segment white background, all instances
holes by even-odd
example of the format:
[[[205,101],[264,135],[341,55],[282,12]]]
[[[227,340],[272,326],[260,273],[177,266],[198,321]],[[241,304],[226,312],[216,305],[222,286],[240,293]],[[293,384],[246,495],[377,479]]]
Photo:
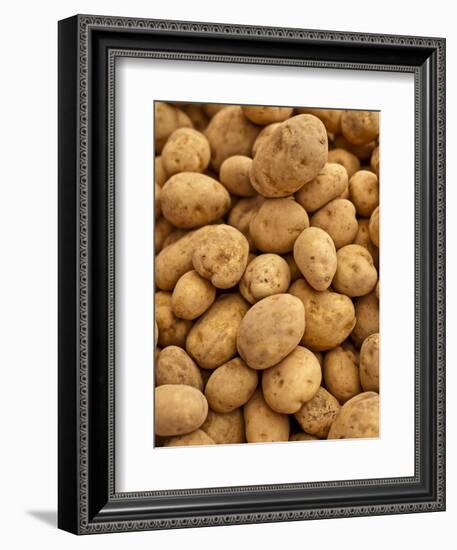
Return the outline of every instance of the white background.
[[[450,284],[448,294],[448,332],[449,336],[448,371],[448,511],[444,513],[320,521],[99,536],[78,538],[55,529],[56,491],[56,413],[57,205],[56,163],[57,143],[57,35],[56,20],[78,12],[133,16],[303,27],[309,28],[447,36],[448,152],[457,150],[456,124],[457,71],[456,66],[457,42],[450,3],[443,0],[407,2],[389,1],[367,7],[366,2],[302,3],[284,0],[280,3],[233,1],[227,3],[168,0],[164,2],[112,0],[86,2],[69,0],[64,3],[39,2],[18,2],[4,7],[2,14],[2,72],[0,134],[1,143],[0,248],[2,255],[0,310],[1,326],[0,362],[2,377],[0,381],[1,457],[0,541],[5,548],[126,548],[176,547],[199,548],[244,548],[251,544],[265,548],[276,548],[288,539],[301,546],[341,547],[383,549],[404,540],[410,547],[424,549],[442,543],[454,536],[457,509],[456,436],[457,403],[453,396],[457,381],[455,348],[450,347],[457,331],[456,319],[452,307],[456,302],[456,285]],[[450,154],[448,173],[448,281],[457,279],[457,262],[454,250],[457,231],[457,218],[451,209],[457,202],[457,171]]]

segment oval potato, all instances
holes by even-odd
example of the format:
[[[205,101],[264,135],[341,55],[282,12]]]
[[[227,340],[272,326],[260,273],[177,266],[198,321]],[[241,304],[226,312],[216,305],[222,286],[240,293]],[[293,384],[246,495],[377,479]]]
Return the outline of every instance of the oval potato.
[[[288,441],[290,428],[289,419],[287,415],[275,412],[268,406],[263,396],[262,392],[259,388],[244,407],[244,415],[247,443]]]
[[[285,293],[289,288],[291,276],[289,267],[285,259],[275,254],[261,254],[253,259],[248,265],[240,282],[239,286],[241,295],[250,303],[253,304],[266,297],[276,294]]]
[[[163,385],[155,388],[155,431],[158,436],[171,436],[187,434],[199,428],[205,420],[208,412],[208,406],[206,398],[200,391],[193,387],[185,385]]]

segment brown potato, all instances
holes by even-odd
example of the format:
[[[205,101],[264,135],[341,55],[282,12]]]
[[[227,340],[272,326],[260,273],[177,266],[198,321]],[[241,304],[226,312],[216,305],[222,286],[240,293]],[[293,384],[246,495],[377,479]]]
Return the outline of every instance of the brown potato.
[[[378,179],[376,175],[370,171],[366,170],[359,170],[350,178],[349,185],[350,198],[354,205],[359,216],[369,217],[373,211],[379,204],[379,188]]]
[[[295,194],[295,200],[309,213],[314,212],[332,200],[339,197],[346,189],[348,185],[348,176],[346,170],[342,165],[335,163],[326,163],[316,177],[311,181],[302,186]]]
[[[176,242],[186,235],[190,232],[190,230],[182,229],[173,229],[173,230],[165,239],[163,243],[163,248],[164,248]]]
[[[379,205],[372,213],[370,218],[369,225],[369,231],[370,237],[373,243],[379,248],[380,242],[379,218],[380,216]]]
[[[242,108],[244,116],[248,118],[252,122],[259,125],[266,125],[277,122],[282,122],[289,118],[293,112],[293,108],[287,107],[251,106],[243,106]]]
[[[357,156],[350,152],[344,149],[336,148],[328,151],[328,163],[334,163],[342,165],[346,169],[349,179],[354,173],[360,169],[360,161]]]
[[[163,162],[161,156],[155,156],[154,173],[154,181],[157,186],[162,187],[167,180],[168,176],[165,170]]]
[[[340,410],[337,417],[331,427],[327,439],[368,438],[379,437],[379,395],[374,392],[365,392],[359,394],[346,402]]]
[[[265,199],[263,197],[257,196],[257,197],[241,199],[236,204],[231,210],[228,217],[228,224],[236,228],[247,238],[251,251],[255,251],[255,245],[249,230],[251,221]]]
[[[179,172],[194,172],[201,173],[209,166],[211,152],[209,144],[204,134],[192,128],[179,128],[172,133],[168,139],[162,151],[161,157],[166,173],[171,176]]]
[[[192,128],[192,123],[189,117],[181,110],[175,106],[170,104],[156,101],[154,104],[154,124],[155,146],[155,151],[156,155],[160,153],[170,135],[177,129],[183,127]]]
[[[350,244],[339,249],[337,253],[337,269],[332,284],[335,290],[350,297],[364,296],[373,290],[377,281],[377,272],[374,266],[372,257],[366,248],[356,244]]]
[[[380,298],[380,284],[379,279],[375,289],[375,293],[378,300],[379,302]]]
[[[375,246],[371,240],[369,233],[369,220],[364,218],[358,218],[358,231],[353,243],[362,246],[367,249],[371,256],[372,257],[374,266],[378,269],[379,265],[379,249]]]
[[[287,292],[290,284],[290,270],[286,261],[282,257],[275,254],[263,254],[254,258],[248,265],[240,282],[239,288],[241,294],[249,303],[253,304],[268,296]]]
[[[340,405],[337,399],[323,387],[320,387],[314,397],[303,404],[299,411],[295,413],[295,417],[302,428],[306,432],[320,438],[327,438],[328,432],[340,409]]]
[[[357,321],[351,334],[351,337],[357,347],[360,347],[365,339],[372,334],[379,332],[379,304],[375,292],[373,292],[355,300],[355,309]]]
[[[370,160],[370,166],[371,168],[377,175],[379,178],[379,167],[380,163],[379,156],[379,146],[377,146],[373,151]]]
[[[298,344],[302,338],[305,326],[305,314],[303,304],[299,299],[288,294],[277,294],[263,299],[252,306],[242,320],[238,330],[237,341],[238,352],[251,368],[262,370],[270,367],[276,364],[289,354]]]
[[[362,387],[364,391],[375,391],[379,393],[379,333],[373,333],[364,340],[360,350],[360,379]]]
[[[216,295],[216,289],[209,281],[202,277],[194,270],[183,274],[177,282],[172,294],[172,298],[171,302],[173,313],[180,318],[189,320],[193,320],[201,315],[211,306],[215,299]]]
[[[274,131],[282,123],[278,122],[277,123],[273,123],[263,127],[259,133],[252,147],[252,159],[255,155],[260,146]]]
[[[171,384],[178,384],[191,386],[203,392],[203,383],[199,368],[183,348],[171,345],[162,349],[156,361],[155,372],[156,386]]]
[[[336,109],[328,109],[306,108],[297,108],[297,112],[301,114],[310,114],[315,116],[319,118],[323,123],[326,127],[327,131],[333,134],[340,133],[341,129],[341,118],[344,111]]]
[[[288,415],[278,413],[272,410],[267,404],[259,388],[244,407],[244,415],[247,443],[288,441],[290,428]]]
[[[155,253],[158,254],[162,249],[165,243],[166,239],[174,230],[174,226],[163,217],[157,220],[155,224],[154,239]]]
[[[239,408],[227,413],[217,413],[209,409],[207,417],[201,428],[210,437],[214,440],[216,444],[238,444],[246,442],[245,428],[243,415],[243,411]]]
[[[352,353],[339,346],[325,353],[323,370],[325,385],[328,391],[342,404],[361,392],[362,390],[360,382],[358,365],[354,361],[354,357]]]
[[[196,430],[187,434],[167,438],[163,445],[165,447],[183,446],[204,445],[214,445],[215,441],[210,437],[201,429]]]
[[[158,342],[159,346],[164,347],[173,345],[181,347],[184,347],[187,335],[192,325],[191,321],[180,319],[175,316],[172,309],[171,298],[171,292],[160,291],[155,293],[155,316],[159,331]]]
[[[349,200],[339,198],[333,200],[311,216],[310,225],[321,228],[331,236],[337,250],[342,247],[353,242],[358,230],[358,225],[356,217],[356,211],[354,206]]]
[[[379,112],[371,111],[362,111],[350,110],[343,113],[341,120],[341,128],[343,136],[351,143],[357,145],[366,144],[376,139],[379,133]]]
[[[303,441],[318,440],[318,438],[312,435],[308,434],[304,432],[298,432],[290,436],[289,441]]]
[[[187,434],[199,428],[206,419],[208,411],[208,406],[206,398],[200,391],[193,387],[186,385],[163,385],[155,388],[155,433],[160,436],[171,436]]]
[[[252,163],[252,159],[246,156],[240,155],[234,155],[224,160],[220,168],[219,177],[221,182],[230,193],[238,196],[249,197],[257,195],[256,191],[251,185],[249,175]]]

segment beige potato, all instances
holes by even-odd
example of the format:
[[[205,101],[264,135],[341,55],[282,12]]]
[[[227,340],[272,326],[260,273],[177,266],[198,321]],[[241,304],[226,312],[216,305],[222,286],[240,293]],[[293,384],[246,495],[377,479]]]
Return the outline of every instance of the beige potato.
[[[360,377],[361,385],[364,391],[375,391],[379,393],[379,333],[373,333],[364,340],[360,350]]]
[[[266,297],[276,294],[285,293],[289,288],[291,276],[289,267],[285,259],[275,254],[263,254],[254,258],[248,265],[240,282],[239,288],[241,294],[249,303],[253,304]]]
[[[380,243],[379,220],[380,215],[379,210],[379,205],[372,213],[370,218],[369,225],[369,231],[370,237],[373,243],[379,248]]]
[[[189,320],[193,320],[202,315],[212,304],[216,297],[216,289],[211,283],[200,275],[194,270],[183,274],[177,282],[172,294],[171,302],[173,313],[180,318]]]
[[[317,227],[310,227],[303,230],[303,231],[296,240],[294,246],[294,258],[298,267],[308,283],[316,290],[322,291],[328,289],[331,284],[337,268],[337,255],[334,243],[331,237],[323,230]]]
[[[154,171],[154,181],[157,186],[162,187],[167,180],[168,176],[165,170],[162,158],[161,156],[155,156]]]
[[[376,147],[376,141],[372,141],[368,143],[364,144],[356,145],[351,143],[345,138],[341,135],[336,135],[334,142],[335,147],[347,150],[358,157],[360,161],[365,161],[369,160],[373,152]]]
[[[201,173],[208,167],[211,153],[209,143],[204,134],[192,128],[179,128],[171,134],[162,150],[161,158],[166,172],[170,177],[179,172],[194,172]]]
[[[318,440],[318,438],[312,435],[308,434],[304,432],[298,432],[290,436],[289,441],[305,441]]]
[[[371,256],[372,257],[374,266],[378,269],[379,265],[379,249],[375,246],[371,240],[369,232],[369,220],[364,218],[358,218],[358,231],[353,243],[362,246],[367,249]]]
[[[180,319],[175,316],[172,309],[171,298],[171,292],[159,291],[155,293],[155,318],[159,329],[158,344],[160,347],[164,347],[173,345],[181,347],[184,347],[187,335],[192,325],[191,321]]]
[[[370,166],[371,168],[377,175],[379,178],[379,167],[380,163],[379,150],[379,146],[377,146],[373,151],[370,160]]]
[[[203,107],[203,104],[191,103],[183,106],[182,105],[182,109],[192,122],[194,128],[201,132],[205,130],[209,122],[209,118],[206,113]]]
[[[240,408],[227,413],[218,413],[209,409],[207,418],[201,428],[210,438],[214,440],[216,444],[238,444],[246,442],[245,427],[243,415],[243,410]]]
[[[337,250],[342,247],[353,242],[358,230],[358,225],[356,217],[356,211],[354,205],[347,199],[338,198],[331,201],[312,215],[310,222],[310,226],[318,227],[327,232],[332,238]]]
[[[203,383],[199,368],[183,348],[171,345],[162,349],[156,361],[155,368],[155,374],[156,386],[171,384],[178,384],[191,386],[203,392]]]
[[[360,384],[359,370],[358,366],[354,361],[354,355],[339,346],[327,352],[324,359],[323,372],[325,384],[328,391],[342,404],[363,391]]]
[[[328,151],[328,163],[334,163],[342,165],[346,170],[347,174],[349,178],[357,171],[360,169],[360,161],[356,155],[344,149],[336,148]]]
[[[357,347],[360,347],[365,339],[372,334],[379,332],[379,303],[375,293],[373,292],[365,296],[355,299],[355,309],[357,321],[351,334],[351,337]]]
[[[249,227],[249,231],[255,245],[260,251],[279,254],[284,254],[292,250],[296,239],[305,228],[309,226],[309,219],[305,210],[295,200],[288,198],[280,199],[266,199],[261,205],[251,220]]]
[[[341,119],[343,112],[342,110],[334,109],[326,109],[304,108],[297,108],[297,113],[304,114],[311,114],[317,117],[322,121],[326,128],[329,133],[336,134],[341,131]]]
[[[238,330],[237,341],[238,352],[251,368],[262,370],[270,367],[276,364],[289,354],[299,343],[303,335],[305,327],[305,311],[301,300],[288,294],[278,294],[262,299],[250,308],[242,320]]]
[[[170,104],[156,101],[154,104],[154,121],[155,151],[156,155],[160,154],[166,142],[171,134],[177,129],[183,127],[192,128],[192,123],[189,117],[181,110],[175,106]]]
[[[289,419],[287,415],[275,412],[269,407],[264,398],[259,388],[244,407],[244,415],[247,443],[288,441],[290,428]]]
[[[252,122],[259,125],[266,125],[278,122],[282,122],[291,117],[294,108],[286,107],[253,106],[249,106],[243,106],[242,108],[244,116],[248,118]]]
[[[273,123],[263,127],[259,133],[252,147],[252,153],[251,155],[253,159],[257,151],[262,143],[273,133],[276,128],[280,126],[281,122],[276,122],[278,123]]]
[[[290,286],[289,293],[302,301],[306,314],[306,327],[301,341],[304,346],[313,351],[323,351],[331,349],[342,343],[351,333],[356,323],[354,306],[350,297],[328,290],[319,292],[315,290],[303,279],[299,279]]]
[[[340,409],[340,405],[337,399],[323,387],[320,387],[314,397],[310,400],[304,403],[300,410],[295,413],[295,417],[298,422],[304,431],[319,438],[327,438],[328,432]]]
[[[316,177],[327,161],[328,151],[327,133],[324,125],[318,118],[312,115],[305,114],[292,117],[281,124],[273,132],[257,149],[253,162],[250,176],[253,187],[262,195],[268,198],[286,197],[298,191],[302,186]]]
[[[157,220],[155,224],[154,238],[155,254],[159,253],[162,249],[165,243],[166,239],[173,231],[174,227],[169,221],[162,217]]]
[[[201,429],[196,430],[187,434],[167,438],[163,445],[165,447],[183,446],[204,445],[214,445],[215,441],[210,437]]]
[[[249,309],[249,304],[237,293],[221,295],[203,316],[195,323],[190,331],[186,341],[186,350],[200,367],[207,369],[215,369],[233,358],[237,351],[237,334],[242,319]]]
[[[250,223],[258,210],[265,199],[263,197],[257,196],[258,197],[240,199],[234,207],[230,211],[228,217],[228,224],[236,228],[247,238],[251,251],[255,251],[255,247],[254,242],[250,233]]]
[[[193,387],[185,385],[163,385],[155,388],[155,433],[160,436],[171,436],[187,434],[199,428],[206,419],[208,411],[208,406],[206,398],[200,391]]]
[[[331,427],[327,439],[368,438],[379,437],[379,395],[374,392],[365,392],[359,394],[346,402],[340,410],[337,417]]]
[[[205,134],[210,144],[211,150],[211,166],[215,171],[219,171],[222,162],[229,157],[236,155],[242,155],[249,156],[251,152],[252,146],[260,130],[260,128],[249,121],[244,115],[240,106],[225,106],[216,113],[210,121],[205,131]]]
[[[302,274],[297,265],[293,256],[293,252],[287,254],[283,256],[289,267],[290,272],[291,282],[293,282],[302,277]]]
[[[352,144],[359,145],[369,143],[375,139],[376,139],[379,133],[379,112],[371,111],[360,111],[350,110],[343,113],[341,120],[341,128],[343,136]]]
[[[255,196],[257,193],[251,184],[249,175],[252,163],[252,159],[250,157],[241,155],[234,155],[224,160],[220,168],[219,177],[221,182],[230,193],[239,196],[248,197]]]
[[[332,200],[339,197],[346,189],[348,185],[348,176],[346,170],[342,165],[335,163],[326,163],[317,176],[311,181],[302,186],[295,194],[295,200],[309,213],[314,212]]]
[[[181,228],[194,228],[209,224],[224,216],[230,207],[231,202],[229,194],[222,184],[207,175],[190,172],[182,172],[171,176],[163,187],[161,198],[163,215],[175,226]]]
[[[285,414],[293,414],[300,410],[304,403],[310,400],[316,395],[321,383],[321,368],[317,359],[312,352],[298,345],[292,352],[277,364],[262,373],[262,386],[264,398],[270,408],[277,412]]]
[[[365,217],[369,217],[373,211],[379,204],[379,187],[377,175],[368,170],[359,170],[350,178],[349,185],[350,199],[353,203],[356,209],[357,215]]]
[[[374,266],[372,257],[366,248],[356,244],[350,244],[339,249],[337,253],[337,266],[332,285],[335,290],[350,297],[354,297],[363,296],[370,293],[375,287],[377,280],[377,272]]]

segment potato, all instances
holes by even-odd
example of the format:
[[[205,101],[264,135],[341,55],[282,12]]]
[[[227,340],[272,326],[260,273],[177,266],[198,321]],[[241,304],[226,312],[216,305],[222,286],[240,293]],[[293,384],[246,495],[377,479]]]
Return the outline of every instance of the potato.
[[[375,289],[375,293],[378,300],[379,302],[380,296],[380,284],[379,279]]]
[[[312,115],[305,114],[293,117],[280,124],[257,150],[253,162],[250,176],[253,187],[262,195],[268,198],[274,198],[285,197],[294,193],[306,183],[312,180],[316,177],[327,161],[328,151],[328,145],[326,129],[320,120]]]
[[[365,392],[359,394],[346,402],[340,410],[337,417],[331,427],[327,439],[368,438],[379,437],[379,395],[374,392]]]
[[[366,248],[356,244],[350,244],[339,249],[336,255],[337,259],[337,266],[332,285],[335,290],[350,297],[364,296],[373,290],[377,281],[377,272],[374,266],[372,257]]]
[[[168,176],[165,170],[163,162],[161,156],[155,156],[154,173],[154,181],[157,186],[162,187],[167,180]]]
[[[297,108],[297,112],[301,114],[311,114],[319,118],[324,124],[328,132],[335,134],[340,133],[341,129],[341,118],[344,111],[336,109],[326,109],[304,108]]]
[[[357,145],[366,144],[374,140],[379,135],[379,112],[371,111],[359,111],[352,110],[344,112],[341,118],[341,128],[343,136],[351,143]]]
[[[323,370],[325,385],[328,391],[342,404],[361,392],[362,390],[360,382],[358,365],[354,361],[354,356],[339,345],[326,353],[324,360]]]
[[[174,227],[169,221],[162,217],[156,221],[155,225],[154,238],[155,254],[159,253],[162,249],[164,245],[166,238],[174,231]]]
[[[255,251],[255,245],[249,230],[251,221],[265,199],[262,197],[258,196],[252,198],[240,199],[236,205],[231,210],[228,217],[228,224],[236,228],[247,238],[251,251]]]
[[[359,170],[350,178],[349,185],[350,199],[353,203],[356,209],[357,215],[367,217],[371,215],[373,211],[379,204],[379,188],[378,179],[376,175],[370,171],[366,170]]]
[[[250,222],[249,231],[255,245],[260,251],[280,254],[284,254],[292,250],[296,239],[305,228],[309,226],[309,220],[306,212],[294,199],[285,198],[281,199],[268,199],[263,202]]]
[[[244,415],[247,443],[288,441],[290,428],[288,415],[278,413],[272,410],[267,404],[259,388],[244,407]]]
[[[349,178],[357,171],[360,169],[360,161],[357,156],[344,149],[336,148],[328,151],[328,163],[334,163],[342,165],[346,170],[347,174]]]
[[[369,220],[364,218],[358,218],[358,231],[353,243],[362,246],[367,249],[371,256],[372,257],[374,266],[378,269],[379,265],[379,249],[375,246],[371,240],[369,233]]]
[[[293,256],[293,252],[285,255],[284,254],[284,258],[287,263],[289,267],[290,272],[291,282],[293,282],[302,277],[302,274],[297,265]]]
[[[182,319],[193,320],[202,315],[212,304],[216,297],[216,289],[211,283],[201,276],[194,270],[183,274],[177,282],[172,294],[171,304],[174,315]]]
[[[268,296],[287,292],[290,284],[290,270],[286,261],[282,257],[275,254],[263,254],[256,257],[249,263],[240,282],[239,288],[241,294],[249,303],[253,304]]]
[[[379,157],[379,146],[377,146],[373,151],[370,160],[370,167],[377,175],[379,179],[379,162],[380,164]]]
[[[245,315],[249,308],[248,303],[238,294],[233,293],[220,296],[203,316],[195,323],[190,331],[186,341],[186,350],[201,368],[214,369],[230,360],[237,354],[237,334],[242,319]]]
[[[219,171],[222,162],[229,157],[236,155],[250,155],[253,144],[260,130],[260,128],[251,123],[244,115],[240,106],[225,106],[213,116],[206,129],[205,134],[210,144],[211,150],[211,166],[215,171]]]
[[[370,237],[373,243],[379,248],[380,243],[379,224],[379,205],[372,213],[370,218],[369,225],[369,231]]]
[[[360,161],[364,161],[369,160],[371,156],[373,151],[376,147],[376,141],[372,141],[366,144],[356,145],[352,144],[341,135],[336,135],[334,142],[335,148],[339,148],[347,150],[353,154],[357,156]]]
[[[305,327],[305,314],[303,303],[297,298],[288,294],[278,294],[262,299],[250,308],[242,320],[238,330],[237,341],[238,352],[251,368],[262,370],[270,367],[276,364],[289,354],[299,343],[303,335]]]
[[[243,106],[242,108],[244,116],[248,118],[252,122],[259,125],[266,125],[277,122],[282,122],[289,118],[293,112],[293,108],[287,107],[251,106]]]
[[[189,103],[181,108],[190,119],[195,129],[201,132],[205,130],[209,122],[209,118],[205,112],[202,104],[194,103]]]
[[[186,235],[190,232],[190,230],[182,229],[173,229],[173,230],[165,239],[163,243],[163,248],[164,248],[176,242]]]
[[[164,347],[172,345],[184,347],[187,335],[192,325],[191,321],[180,319],[175,316],[172,309],[171,298],[171,293],[163,291],[155,292],[155,317],[159,331],[158,342],[159,346]]]
[[[302,186],[295,194],[295,200],[309,213],[314,212],[332,200],[339,197],[345,190],[348,185],[348,176],[346,170],[342,165],[334,163],[326,163],[316,177],[311,181]]]
[[[289,441],[303,441],[318,440],[318,438],[312,435],[308,434],[304,432],[298,432],[290,436]]]
[[[249,175],[252,163],[252,159],[246,156],[240,155],[234,155],[224,160],[220,168],[219,177],[221,182],[230,193],[238,196],[249,197],[257,195],[256,191],[251,185]]]
[[[166,440],[163,446],[166,447],[200,445],[214,445],[215,441],[210,437],[201,429],[198,429],[188,434],[171,437]]]
[[[351,359],[354,363],[358,365],[359,363],[359,355],[360,355],[359,351],[354,344],[350,339],[346,339],[341,345],[342,348],[350,355]]]
[[[207,175],[190,172],[182,172],[171,176],[163,187],[161,199],[163,215],[175,226],[181,228],[196,228],[213,222],[224,215],[230,207],[231,202],[229,194],[222,184]]]
[[[323,230],[317,227],[310,227],[303,230],[295,242],[294,247],[294,258],[298,267],[308,283],[316,290],[322,291],[328,289],[331,284],[337,268],[337,255],[334,243],[331,237]]]
[[[157,359],[155,367],[155,372],[156,386],[171,384],[178,384],[191,386],[203,392],[203,383],[199,368],[183,348],[171,345],[162,349]]]
[[[228,413],[217,413],[209,409],[207,418],[201,428],[210,438],[214,440],[216,444],[238,444],[246,442],[245,427],[242,409],[236,409]]]
[[[166,103],[156,101],[154,104],[154,128],[155,150],[156,154],[160,154],[161,151],[169,137],[176,129],[183,127],[192,128],[192,123],[189,117],[184,112],[173,105]]]
[[[322,377],[319,362],[312,352],[298,345],[292,352],[277,364],[263,372],[262,379],[262,386],[264,398],[270,408],[277,412],[285,414],[293,414],[300,410],[304,403],[312,399],[319,389]]]
[[[156,219],[160,218],[162,214],[161,205],[161,188],[159,185],[155,184],[154,195],[154,209],[155,217]]]
[[[205,395],[212,410],[219,413],[227,413],[244,405],[250,398],[256,389],[258,382],[258,376],[257,372],[249,368],[242,359],[236,357],[214,370],[211,375],[205,387]]]
[[[379,332],[379,304],[375,292],[373,292],[365,296],[355,299],[355,309],[357,321],[351,334],[351,338],[358,347],[360,347],[365,339],[372,334]]]
[[[256,153],[260,146],[274,131],[282,123],[278,122],[277,123],[273,123],[263,127],[259,133],[252,147],[252,153],[251,155],[253,159]]]
[[[320,292],[315,290],[303,279],[299,279],[290,286],[289,293],[299,298],[304,305],[306,316],[306,325],[302,341],[302,345],[313,351],[323,351],[331,349],[339,345],[351,334],[356,322],[354,305],[349,297],[329,290]]]
[[[209,144],[204,134],[192,128],[179,128],[172,133],[168,139],[162,151],[161,157],[167,174],[171,176],[179,172],[194,172],[201,173],[209,166],[211,152]]]
[[[327,232],[332,238],[337,250],[342,247],[353,242],[358,230],[358,225],[356,217],[356,211],[354,206],[349,200],[339,198],[331,201],[322,208],[313,214],[310,221],[310,226],[318,227]]]
[[[364,340],[360,350],[360,377],[361,385],[364,391],[375,391],[379,393],[379,333],[373,333]]]
[[[184,385],[163,385],[155,388],[155,431],[157,435],[164,436],[171,436],[187,434],[199,428],[205,420],[208,412],[208,405],[205,396],[198,390],[190,386]]]
[[[321,386],[314,397],[310,400],[304,403],[300,410],[295,413],[295,418],[304,431],[319,438],[327,438],[328,432],[340,409],[340,405],[337,399]]]

